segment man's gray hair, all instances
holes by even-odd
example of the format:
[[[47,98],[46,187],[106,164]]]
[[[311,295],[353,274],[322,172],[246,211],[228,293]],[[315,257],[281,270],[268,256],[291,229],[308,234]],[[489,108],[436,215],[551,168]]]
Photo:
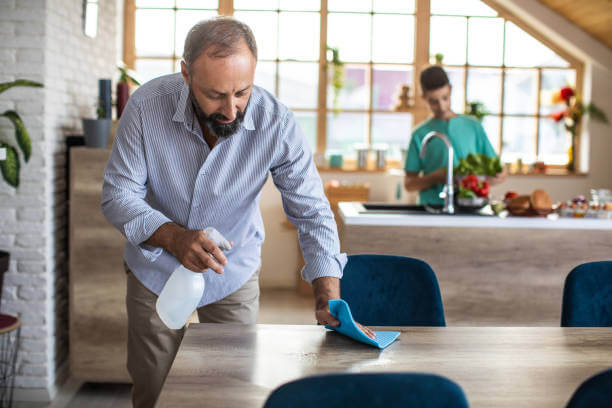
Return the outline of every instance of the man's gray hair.
[[[257,47],[254,35],[249,27],[245,24],[231,17],[221,16],[212,19],[201,21],[191,28],[186,38],[184,48],[183,58],[186,64],[188,71],[191,72],[191,67],[194,62],[202,53],[206,51],[208,56],[214,58],[223,58],[235,54],[243,41],[257,60]]]

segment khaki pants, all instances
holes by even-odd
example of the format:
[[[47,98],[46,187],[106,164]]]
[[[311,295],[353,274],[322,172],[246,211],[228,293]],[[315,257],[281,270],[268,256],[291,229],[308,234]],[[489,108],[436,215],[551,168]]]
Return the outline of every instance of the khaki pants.
[[[127,289],[126,302],[128,318],[128,332],[127,365],[128,371],[133,381],[132,400],[134,408],[152,408],[158,397],[166,377],[170,369],[183,337],[185,329],[173,330],[167,328],[157,315],[155,307],[157,296],[147,288],[127,269]],[[196,310],[201,323],[233,323],[256,324],[259,306],[259,269],[239,290],[219,301]]]

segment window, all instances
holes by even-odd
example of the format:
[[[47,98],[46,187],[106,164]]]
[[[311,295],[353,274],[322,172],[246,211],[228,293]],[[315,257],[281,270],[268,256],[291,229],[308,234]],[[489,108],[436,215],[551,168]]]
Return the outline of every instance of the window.
[[[483,125],[492,144],[505,162],[513,162],[519,159],[526,163],[541,161],[554,165],[567,163],[570,140],[561,123],[555,123],[548,115],[557,108],[550,105],[551,93],[566,85],[576,86],[576,68],[512,22],[498,16],[497,12],[480,1],[466,0],[460,2],[449,0],[431,0],[430,35],[430,55],[443,54],[443,66],[448,71],[453,90],[451,107],[457,112],[463,112],[467,103],[480,101],[488,113],[483,120]]]
[[[183,44],[187,31],[195,22],[220,14],[232,14],[253,28],[260,53],[254,82],[272,93],[293,110],[314,151],[339,152],[348,157],[355,157],[355,144],[388,144],[388,158],[400,159],[402,150],[407,148],[412,128],[427,117],[428,111],[416,91],[419,71],[430,62],[431,55],[441,54],[453,87],[452,108],[458,113],[463,113],[468,102],[482,102],[488,114],[483,118],[483,125],[492,143],[505,162],[513,162],[520,158],[526,164],[540,159],[548,164],[564,165],[568,160],[569,139],[561,125],[549,118],[549,114],[560,107],[549,105],[551,93],[565,85],[580,84],[580,65],[571,57],[557,53],[530,35],[509,19],[479,0],[300,0],[126,0],[126,9],[133,8],[134,56],[125,58],[128,66],[133,66],[142,80],[179,70]],[[401,85],[410,85],[415,105],[407,111],[399,112],[392,111]],[[331,51],[328,47],[338,50],[344,73],[343,87],[335,92]]]
[[[219,5],[217,0],[136,0],[134,25],[135,39],[135,60],[133,66],[138,75],[139,80],[144,82],[161,75],[180,71],[180,62],[182,57],[184,41],[188,31],[198,21],[216,16]]]

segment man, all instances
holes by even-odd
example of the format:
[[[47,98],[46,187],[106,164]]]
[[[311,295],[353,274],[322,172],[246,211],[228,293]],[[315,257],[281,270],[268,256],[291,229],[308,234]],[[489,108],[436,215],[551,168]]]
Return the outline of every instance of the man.
[[[128,370],[134,382],[133,401],[136,407],[153,407],[182,338],[184,329],[171,330],[164,326],[155,311],[155,302],[171,272],[180,264],[195,272],[204,273],[205,291],[198,308],[200,322],[232,322],[255,324],[258,317],[260,250],[264,237],[264,229],[258,205],[261,189],[270,173],[281,194],[288,219],[297,226],[306,264],[301,275],[314,286],[316,322],[336,326],[340,323],[329,313],[328,300],[340,297],[339,282],[347,256],[339,252],[337,230],[307,143],[292,113],[267,92],[253,84],[257,53],[256,44],[251,29],[236,20],[221,17],[196,24],[186,38],[181,73],[155,79],[139,88],[130,99],[119,124],[111,156],[105,170],[102,206],[105,215],[127,238],[125,260],[128,270],[126,303],[128,315]],[[212,226],[234,244],[225,254],[202,230]],[[374,338],[373,332],[364,326],[364,332]]]
[[[453,112],[450,107],[451,95],[451,87],[445,71],[440,66],[431,66],[421,73],[420,80],[423,96],[431,111],[434,116],[422,123],[413,131],[405,163],[405,175],[404,184],[407,191],[419,191],[419,200],[421,204],[428,204],[439,205],[443,204],[443,199],[439,196],[446,181],[447,152],[445,144],[440,139],[434,139],[429,143],[425,158],[421,159],[419,155],[423,139],[432,130],[446,135],[452,144],[455,153],[453,166],[457,166],[458,160],[465,157],[470,153],[477,153],[484,154],[490,157],[498,157],[491,145],[481,124],[477,121],[464,115],[459,115]],[[487,178],[491,184],[497,184],[505,180],[505,173],[501,173],[494,177]]]

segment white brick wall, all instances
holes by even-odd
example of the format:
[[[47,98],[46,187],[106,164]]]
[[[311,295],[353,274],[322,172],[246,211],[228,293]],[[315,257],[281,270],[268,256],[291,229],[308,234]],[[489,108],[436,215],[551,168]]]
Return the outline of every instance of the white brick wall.
[[[56,385],[66,374],[68,358],[68,283],[66,243],[65,135],[81,133],[81,117],[93,115],[98,89],[98,78],[116,78],[116,34],[117,14],[115,1],[101,1],[98,22],[98,36],[92,39],[82,33],[82,0],[0,0],[0,82],[23,78],[44,82],[45,89],[14,88],[0,96],[0,110],[17,109],[31,135],[33,144],[31,160],[21,166],[20,186],[16,191],[0,180],[0,249],[11,252],[10,268],[4,279],[1,312],[21,316],[22,328],[17,370],[15,398],[19,400],[51,399],[55,393]],[[0,139],[14,143],[13,127],[0,119]]]

